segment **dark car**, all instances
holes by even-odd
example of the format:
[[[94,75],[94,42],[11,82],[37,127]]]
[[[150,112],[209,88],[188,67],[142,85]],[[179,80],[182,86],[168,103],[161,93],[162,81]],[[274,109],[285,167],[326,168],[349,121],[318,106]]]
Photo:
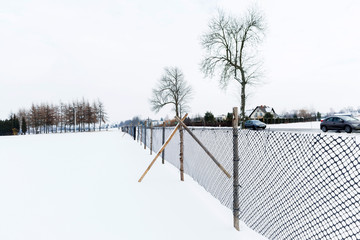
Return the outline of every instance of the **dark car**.
[[[325,132],[329,130],[335,130],[339,131],[343,130],[348,133],[350,133],[355,130],[360,130],[360,121],[357,119],[352,117],[346,116],[330,116],[332,117],[328,117],[321,121],[320,128],[323,132]]]
[[[259,129],[264,129],[266,128],[266,124],[258,120],[247,120],[244,125],[246,129],[247,128],[254,129],[254,130]]]

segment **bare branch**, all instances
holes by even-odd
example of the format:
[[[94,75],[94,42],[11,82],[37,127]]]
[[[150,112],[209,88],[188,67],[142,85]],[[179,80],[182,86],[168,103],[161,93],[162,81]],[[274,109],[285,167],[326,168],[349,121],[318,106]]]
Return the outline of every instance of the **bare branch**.
[[[256,50],[257,46],[261,41],[264,35],[265,27],[263,16],[255,9],[251,9],[239,19],[223,13],[225,12],[219,11],[217,16],[210,21],[209,26],[209,32],[202,36],[201,44],[206,51],[206,55],[201,63],[201,69],[206,76],[213,77],[219,70],[220,74],[219,84],[223,89],[228,86],[230,79],[235,79],[241,86],[241,110],[242,120],[244,120],[246,95],[245,93],[246,85],[254,83],[258,80],[261,70],[261,62],[257,60]]]
[[[180,117],[181,113],[188,107],[187,102],[190,98],[192,94],[192,88],[188,85],[184,79],[183,73],[180,69],[176,67],[170,68],[164,68],[164,75],[160,79],[157,86],[153,91],[150,101],[151,106],[153,111],[158,112],[167,105],[173,105],[173,108],[175,111],[176,116]]]

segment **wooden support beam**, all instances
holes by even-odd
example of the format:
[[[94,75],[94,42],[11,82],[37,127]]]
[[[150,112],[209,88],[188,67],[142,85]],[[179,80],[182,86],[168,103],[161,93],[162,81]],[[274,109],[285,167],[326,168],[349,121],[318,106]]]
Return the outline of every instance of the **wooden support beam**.
[[[234,106],[233,111],[233,216],[234,228],[239,231],[240,230],[239,223],[239,213],[240,215],[239,198],[238,196],[239,192],[239,163],[238,142],[238,108]]]
[[[138,181],[139,182],[141,182],[147,173],[155,162],[156,160],[160,155],[172,138],[174,136],[180,125],[180,123],[178,123],[173,131],[166,141],[157,154],[150,164],[141,177]],[[186,114],[183,118],[182,120],[185,120],[188,114]]]
[[[183,181],[184,181],[184,136],[183,138],[184,134],[184,131],[182,126],[180,125],[179,129],[180,141],[180,156],[179,154],[180,160],[179,158],[180,162],[180,180]]]
[[[231,176],[225,169],[216,159],[207,149],[201,142],[191,131],[183,122],[184,121],[177,117],[176,118],[176,119],[184,128],[203,149],[207,154],[214,162],[225,174],[228,178],[231,178]]]
[[[165,122],[163,122],[162,133],[162,144],[166,143],[165,142]],[[166,163],[165,162],[165,150],[163,150],[162,153],[162,164]]]

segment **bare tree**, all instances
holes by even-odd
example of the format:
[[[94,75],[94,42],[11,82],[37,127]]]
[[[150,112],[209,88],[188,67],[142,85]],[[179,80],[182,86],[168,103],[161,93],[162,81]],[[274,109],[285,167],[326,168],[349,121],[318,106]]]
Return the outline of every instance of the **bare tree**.
[[[20,110],[19,108],[17,115],[16,113],[16,117],[19,119],[20,123],[20,126],[23,126],[24,122],[23,124],[23,121],[27,122],[26,121],[27,112],[25,108],[21,108]],[[22,132],[24,135],[24,132],[22,128]]]
[[[89,102],[87,101],[86,100],[85,111],[84,109],[85,115],[84,115],[85,117],[85,121],[88,125],[88,129],[86,130],[90,131],[91,129],[91,128],[90,124],[92,123],[96,123],[96,114],[93,110]]]
[[[191,96],[192,92],[191,88],[184,79],[184,75],[180,69],[176,67],[169,68],[164,68],[165,72],[163,76],[159,79],[158,85],[153,91],[152,97],[150,100],[153,111],[158,112],[166,105],[173,105],[173,109],[176,116],[181,118],[182,112],[187,110],[187,103]],[[180,137],[180,177],[181,181],[184,181],[183,151],[184,147],[183,142],[183,130],[181,125],[179,129]]]
[[[312,116],[311,112],[306,109],[300,109],[298,112],[297,116],[301,118],[308,118],[312,117]]]
[[[246,86],[255,82],[259,77],[261,70],[261,63],[256,56],[257,45],[261,42],[264,32],[264,20],[261,14],[254,9],[250,9],[244,16],[238,18],[231,16],[219,11],[218,16],[212,19],[209,25],[209,32],[202,36],[201,44],[207,53],[202,62],[201,67],[206,76],[212,77],[217,70],[221,70],[220,84],[223,88],[227,88],[230,79],[234,79],[240,84],[241,104],[240,111],[242,123],[245,119]]]
[[[158,112],[166,105],[173,105],[173,109],[177,117],[181,117],[182,114],[188,107],[187,103],[191,96],[192,92],[191,88],[184,79],[184,75],[180,69],[176,67],[164,68],[165,73],[160,79],[155,89],[153,89],[152,97],[150,100],[151,106],[153,111]]]
[[[53,131],[54,126],[56,134],[58,130],[58,126],[60,122],[59,110],[59,106],[57,105],[51,104],[51,109],[53,121],[52,124],[53,124],[52,129],[52,133]]]
[[[35,135],[36,133],[37,135],[40,124],[39,107],[36,105],[32,104],[29,115],[30,115],[31,126],[33,129]]]
[[[65,113],[64,115],[65,110],[65,106],[63,102],[61,101],[60,100],[60,104],[58,108],[59,114],[60,131],[62,133],[64,126],[66,126],[65,119]],[[66,130],[65,131],[66,133]]]
[[[97,111],[98,109],[97,115],[99,123],[99,131],[101,131],[101,125],[102,123],[106,123],[108,120],[107,114],[104,107],[104,105],[98,98],[97,103]]]
[[[95,131],[95,126],[99,121],[100,129],[101,127],[101,122],[104,123],[108,120],[107,114],[103,103],[99,100],[90,105],[89,101],[88,101],[83,98],[81,101],[74,101],[71,103],[66,104],[62,102],[58,105],[54,104],[42,103],[35,105],[34,103],[29,110],[24,109],[20,109],[16,115],[21,121],[25,120],[28,130],[27,132],[36,134],[41,133],[57,132],[60,126],[60,132],[65,131],[71,131],[77,127],[81,132],[86,130],[85,124],[88,124],[88,131],[90,131],[90,124],[94,124],[93,129]],[[76,112],[76,122],[75,119],[75,110]],[[10,117],[14,117],[12,113]]]

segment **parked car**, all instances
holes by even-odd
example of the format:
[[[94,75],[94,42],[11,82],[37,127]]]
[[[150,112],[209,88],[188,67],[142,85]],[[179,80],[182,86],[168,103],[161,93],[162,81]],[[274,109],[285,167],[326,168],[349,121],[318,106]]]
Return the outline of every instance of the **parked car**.
[[[330,116],[332,117],[328,117],[321,121],[320,128],[323,132],[325,132],[329,130],[335,130],[339,131],[343,130],[348,133],[350,133],[355,130],[360,130],[360,121],[357,119],[352,117],[346,116]]]
[[[258,120],[249,120],[245,121],[245,125],[244,123],[245,128],[254,129],[254,130],[259,129],[264,129],[266,128],[266,124]]]

